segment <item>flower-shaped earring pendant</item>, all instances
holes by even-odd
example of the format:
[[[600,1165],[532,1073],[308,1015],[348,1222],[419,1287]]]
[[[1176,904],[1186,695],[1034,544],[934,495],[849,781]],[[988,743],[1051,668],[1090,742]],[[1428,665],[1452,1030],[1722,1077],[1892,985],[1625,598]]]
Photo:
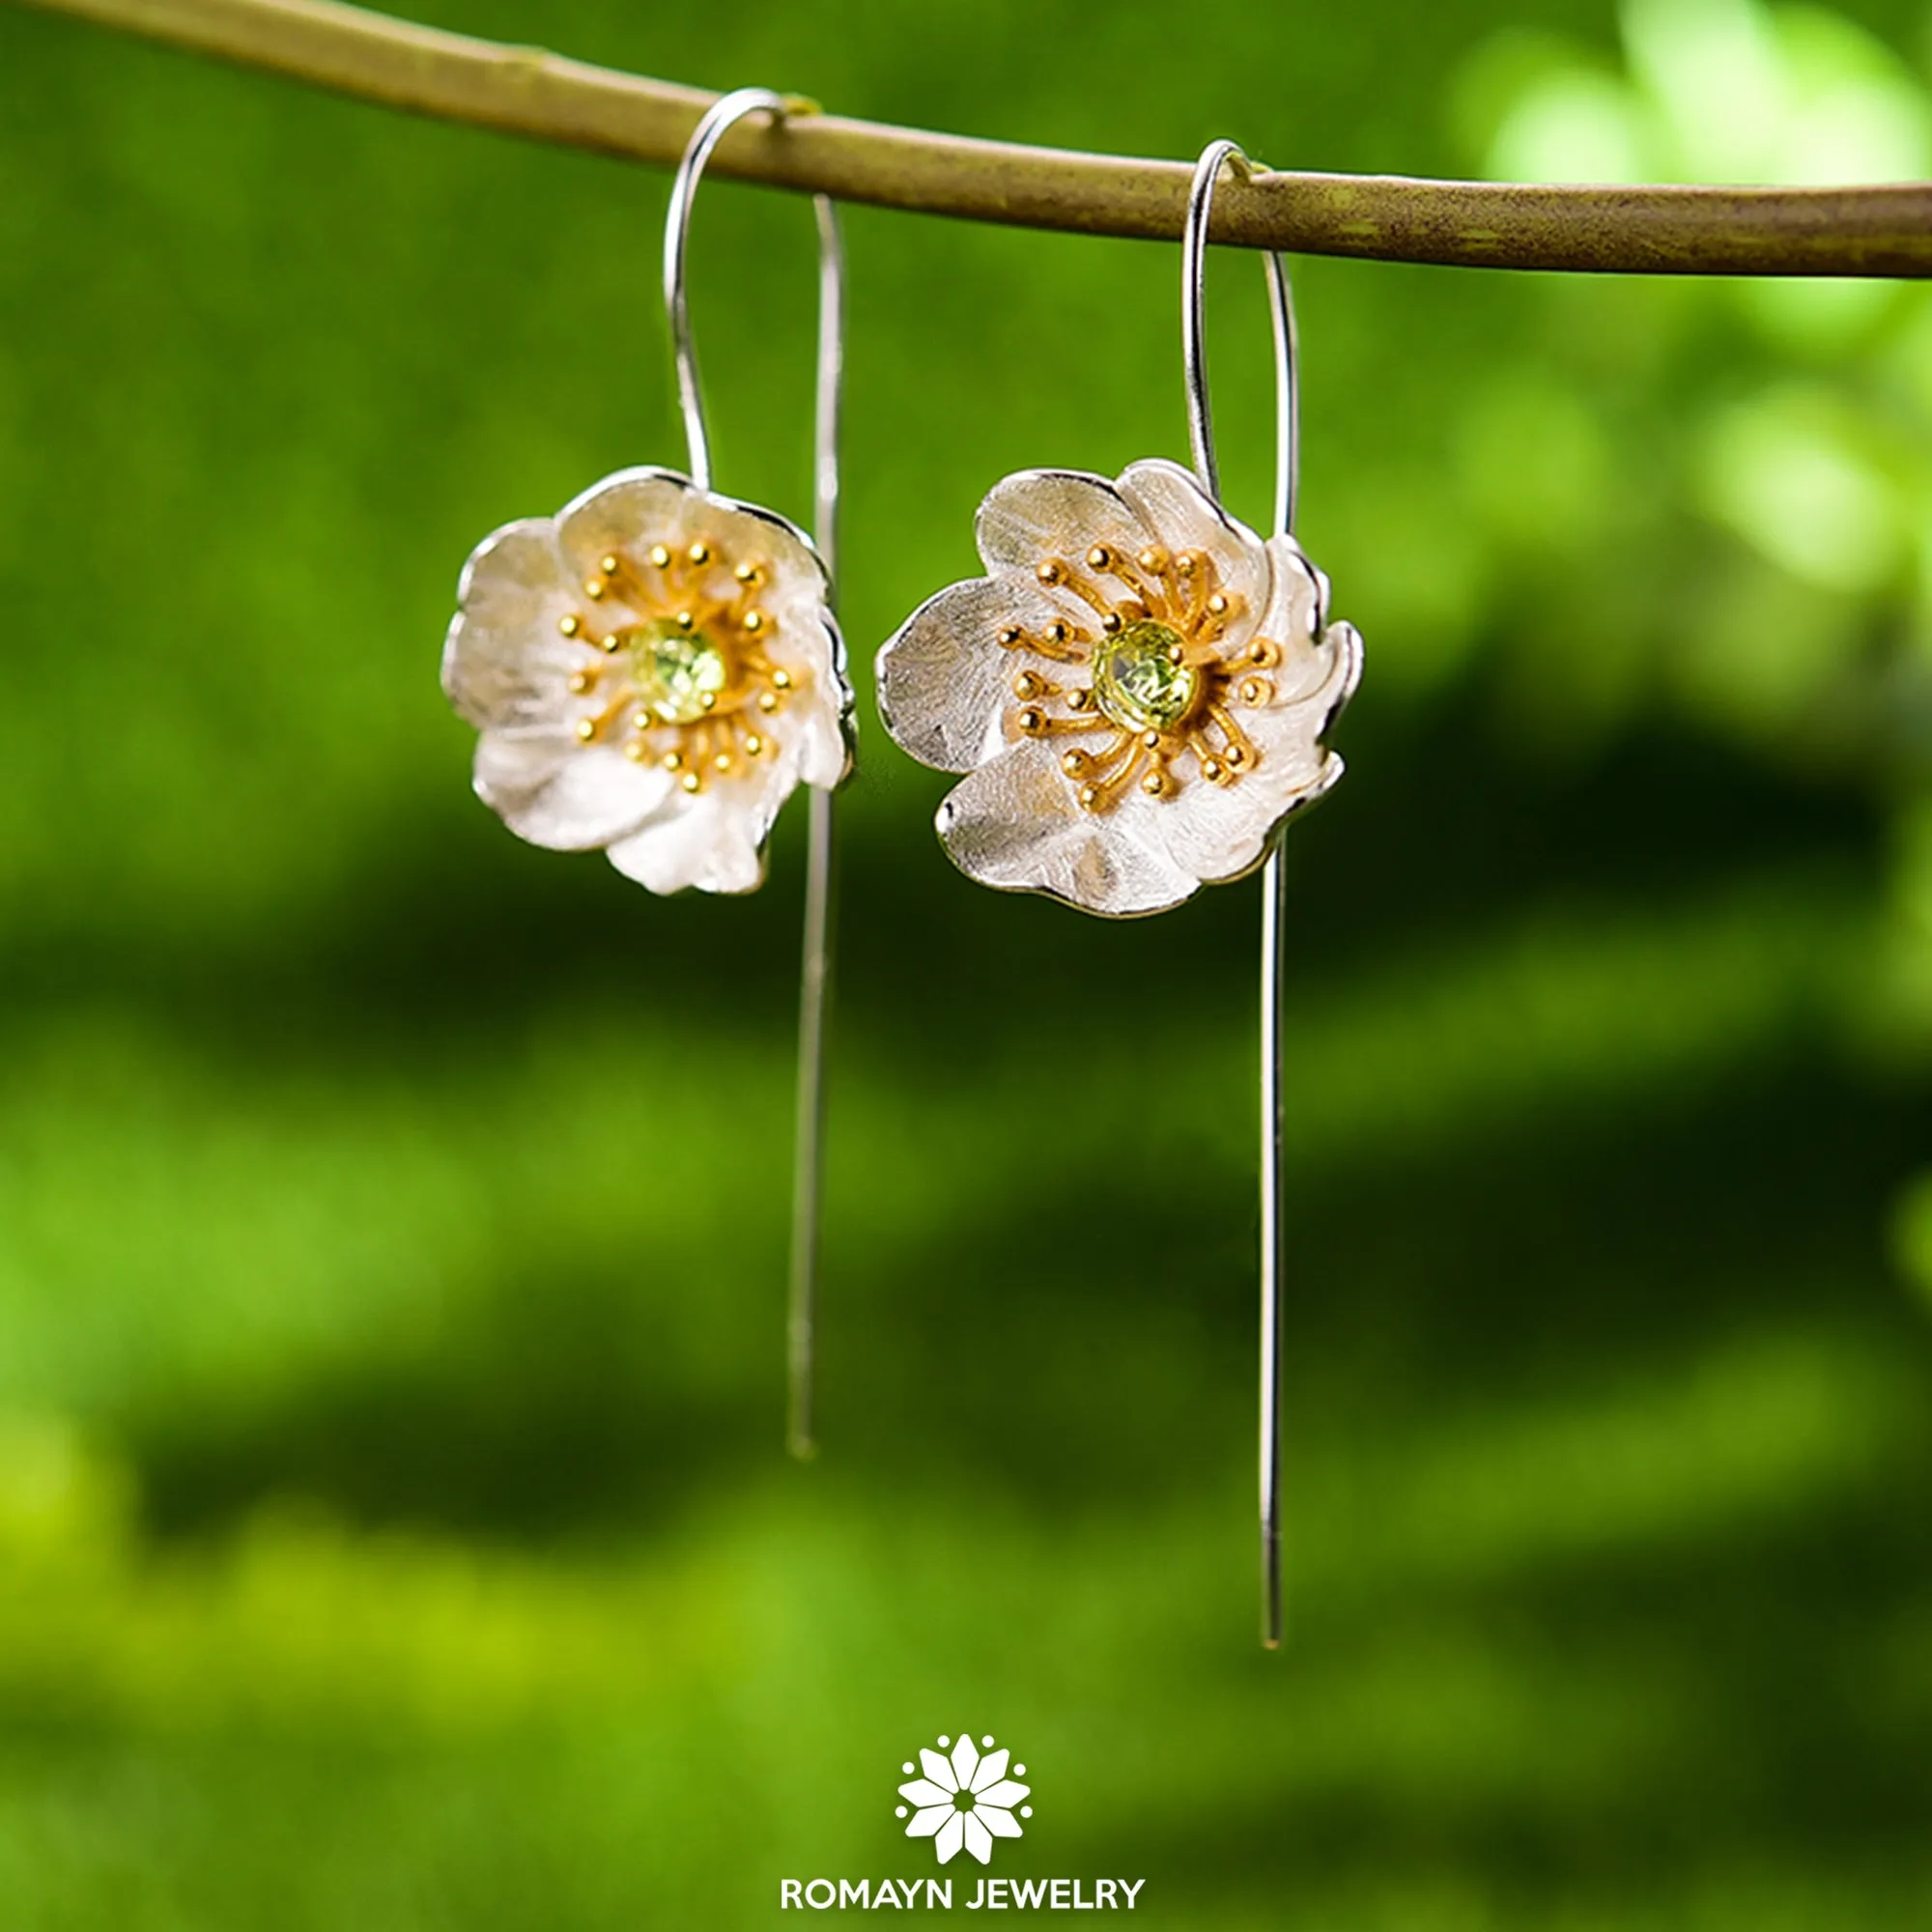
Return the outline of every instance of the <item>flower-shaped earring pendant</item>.
[[[1157,912],[1259,867],[1284,818],[1328,790],[1343,769],[1322,736],[1359,676],[1360,643],[1350,626],[1326,620],[1327,585],[1285,533],[1264,542],[1229,516],[1186,469],[1158,458],[1134,464],[1116,481],[1070,471],[1027,471],[998,483],[979,510],[977,540],[988,576],[945,589],[918,611],[879,655],[880,702],[890,730],[923,763],[968,774],[941,806],[937,829],[954,863],[985,885],[1044,893],[1091,912],[1122,917]]]
[[[749,114],[780,121],[801,105],[763,89],[724,95],[698,121],[673,183],[665,237],[664,285],[691,471],[629,469],[594,484],[554,517],[514,522],[487,537],[467,562],[443,653],[442,685],[454,707],[478,730],[473,787],[519,837],[555,850],[603,850],[615,868],[654,892],[749,893],[763,882],[765,842],[781,809],[799,783],[810,788],[789,1301],[790,1446],[800,1456],[813,1451],[812,1377],[823,1120],[823,1061],[831,963],[832,795],[853,765],[853,699],[833,604],[843,305],[842,249],[831,201],[814,198],[820,248],[814,539],[773,512],[716,494],[685,293],[685,247],[694,197],[704,166],[724,133]]]
[[[947,851],[966,873],[994,888],[1040,893],[1115,919],[1159,912],[1263,866],[1262,978],[1261,1516],[1264,1644],[1280,1643],[1279,1337],[1282,1267],[1280,1008],[1284,882],[1277,837],[1291,815],[1330,790],[1344,769],[1324,736],[1358,682],[1363,652],[1353,629],[1328,617],[1328,585],[1292,538],[1298,436],[1293,316],[1280,256],[1264,256],[1276,350],[1278,415],[1275,533],[1264,541],[1220,506],[1205,363],[1202,277],[1213,191],[1224,167],[1254,171],[1235,145],[1210,144],[1196,164],[1182,234],[1182,338],[1194,470],[1158,459],[1134,463],[1117,479],[1065,469],[1023,472],[999,482],[980,505],[975,533],[986,575],[944,589],[915,612],[878,653],[881,710],[892,735],[923,763],[965,775],[941,805],[936,825]]]

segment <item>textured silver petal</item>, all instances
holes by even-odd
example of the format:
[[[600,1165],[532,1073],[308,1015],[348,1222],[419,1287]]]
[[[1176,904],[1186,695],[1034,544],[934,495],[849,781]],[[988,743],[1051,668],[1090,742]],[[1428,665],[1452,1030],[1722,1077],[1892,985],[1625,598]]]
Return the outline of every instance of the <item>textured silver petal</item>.
[[[1129,466],[1119,480],[1119,494],[1135,511],[1148,534],[1140,541],[1162,544],[1171,551],[1202,550],[1212,558],[1226,591],[1237,598],[1246,613],[1260,611],[1270,587],[1270,563],[1262,539],[1233,518],[1206,493],[1192,471],[1167,459],[1146,459]]]
[[[609,746],[584,746],[564,729],[488,729],[479,738],[473,767],[475,791],[516,834],[533,844],[558,850],[592,850],[631,832],[660,809],[671,787],[670,775],[653,765],[640,765]]]
[[[1053,753],[1043,745],[1026,741],[969,774],[943,801],[935,823],[950,857],[968,875],[999,890],[1036,892],[1107,917],[1133,917],[1167,909],[1191,895],[1199,881],[1176,866],[1164,851],[1124,836],[1116,816],[1083,812]]]
[[[470,554],[459,584],[459,611],[447,631],[441,665],[441,687],[460,715],[478,727],[530,724],[560,719],[568,708],[567,677],[582,655],[556,629],[558,619],[577,605],[551,520],[516,522],[492,533]]]
[[[666,895],[689,889],[735,895],[754,891],[764,880],[762,841],[743,813],[721,796],[722,789],[679,802],[684,809],[661,814],[626,838],[611,842],[605,855],[618,871],[655,893]]]
[[[1097,543],[1119,547],[1131,554],[1150,541],[1150,533],[1111,481],[1095,474],[1066,470],[1019,471],[996,484],[981,502],[976,518],[976,543],[991,575],[1009,572],[1030,577],[1042,561],[1055,558],[1075,562]]]
[[[877,697],[888,730],[914,758],[934,768],[964,773],[999,753],[1004,745],[1001,721],[1014,668],[1012,655],[997,643],[997,634],[1005,625],[1037,621],[1040,605],[1010,579],[975,579],[943,589],[914,612],[879,652],[876,663]]]

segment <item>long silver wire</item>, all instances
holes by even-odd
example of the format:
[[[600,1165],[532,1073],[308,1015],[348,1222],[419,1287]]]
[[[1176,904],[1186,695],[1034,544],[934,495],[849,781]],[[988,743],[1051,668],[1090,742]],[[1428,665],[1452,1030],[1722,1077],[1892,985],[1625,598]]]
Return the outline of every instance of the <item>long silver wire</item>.
[[[1281,1406],[1281,1292],[1285,1259],[1282,1204],[1283,1100],[1281,1013],[1287,882],[1279,841],[1266,858],[1262,879],[1260,1095],[1260,1334],[1259,1493],[1262,1584],[1262,1639],[1266,1648],[1279,1648],[1283,1633],[1280,1485]],[[1234,142],[1210,143],[1196,164],[1182,237],[1182,335],[1191,452],[1194,469],[1205,488],[1219,500],[1218,478],[1207,372],[1205,333],[1205,266],[1213,193],[1225,166],[1247,178],[1256,167]],[[1285,265],[1277,252],[1264,255],[1274,345],[1276,381],[1276,469],[1273,525],[1277,535],[1291,532],[1298,487],[1299,411],[1294,316]]]
[[[802,1461],[815,1455],[815,1337],[822,1203],[826,1041],[832,998],[836,881],[834,796],[829,790],[809,786],[808,850],[802,946],[792,1203],[786,1326],[788,1450]],[[664,292],[692,479],[699,488],[710,488],[710,455],[698,370],[686,296],[686,249],[693,204],[702,170],[724,132],[739,120],[760,111],[776,119],[811,108],[766,89],[747,88],[724,96],[703,115],[692,136],[673,181],[665,233]],[[839,441],[843,370],[844,258],[838,220],[830,198],[813,197],[819,246],[819,318],[815,379],[812,538],[833,586],[837,584]]]

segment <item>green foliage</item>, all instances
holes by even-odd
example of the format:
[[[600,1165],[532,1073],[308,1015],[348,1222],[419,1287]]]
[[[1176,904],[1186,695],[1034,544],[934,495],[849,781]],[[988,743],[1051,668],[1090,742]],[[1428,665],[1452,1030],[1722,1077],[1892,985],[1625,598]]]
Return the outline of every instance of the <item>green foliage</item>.
[[[825,1305],[824,1458],[801,1471],[778,1454],[798,824],[753,900],[656,903],[592,858],[523,849],[467,793],[468,738],[435,687],[456,570],[476,536],[620,465],[680,456],[653,281],[664,178],[353,105],[13,9],[0,17],[0,1918],[11,1932],[766,1925],[781,1876],[923,1872],[891,1814],[906,1750],[970,1721],[1024,1746],[1037,1815],[1000,1871],[1143,1875],[1159,1923],[1435,1932],[1857,1932],[1932,1918],[1923,1759],[1932,1707],[1926,1039],[1932,1038],[1932,310],[1917,290],[1520,278],[1298,262],[1307,386],[1304,534],[1370,650],[1337,797],[1294,835],[1289,1652],[1252,1648],[1253,891],[1126,927],[978,892],[946,868],[928,826],[942,783],[867,732],[847,804]],[[1534,35],[1476,0],[1288,7],[756,5],[711,15],[474,0],[444,22],[713,86],[769,80],[848,112],[1028,140],[1183,155],[1226,132],[1281,166],[1802,179],[1927,171],[1932,110],[1904,0],[1844,14],[1726,0],[1540,7]],[[1173,250],[854,212],[845,615],[858,667],[920,597],[972,569],[971,511],[1002,472],[1183,449]],[[811,225],[792,199],[707,187],[692,261],[722,487],[799,511],[808,497]],[[1253,265],[1212,265],[1219,441],[1236,507],[1264,504],[1271,400]],[[1152,1004],[1173,1037],[1142,1058],[1101,1052]]]

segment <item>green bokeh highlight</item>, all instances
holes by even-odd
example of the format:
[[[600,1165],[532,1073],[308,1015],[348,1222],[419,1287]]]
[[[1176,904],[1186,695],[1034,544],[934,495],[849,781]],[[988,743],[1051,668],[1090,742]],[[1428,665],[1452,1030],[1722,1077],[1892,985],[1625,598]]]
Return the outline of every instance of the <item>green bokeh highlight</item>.
[[[0,14],[0,1916],[11,1932],[774,1925],[780,1877],[923,1875],[892,1812],[902,1759],[967,1723],[1019,1749],[1037,1814],[995,1873],[1138,1877],[1155,1924],[1360,1932],[1889,1932],[1932,1918],[1928,1023],[1932,1018],[1932,308],[1916,290],[1807,291],[1295,265],[1307,380],[1303,535],[1368,641],[1369,675],[1338,734],[1350,776],[1292,838],[1289,1649],[1253,1644],[1253,888],[1127,926],[981,892],[949,869],[929,830],[945,781],[895,753],[863,693],[861,774],[843,804],[843,954],[832,1100],[819,1463],[784,1463],[781,1329],[801,814],[754,899],[656,902],[601,862],[523,848],[468,794],[469,737],[435,687],[457,569],[476,538],[626,464],[681,459],[654,274],[664,176],[384,113],[13,9]],[[1919,10],[1546,5],[1533,33],[1480,0],[1283,6],[753,4],[711,15],[498,0],[441,21],[701,84],[775,83],[847,113],[1043,142],[1185,155],[1224,133],[1275,163],[1441,174],[1575,155],[1665,175],[1828,157],[1837,101],[1909,144],[1926,120]],[[907,610],[973,567],[972,510],[1004,472],[1184,452],[1174,250],[854,211],[843,616],[858,671]],[[691,250],[721,488],[802,517],[809,503],[812,224],[793,198],[707,186]],[[1272,404],[1262,292],[1240,259],[1210,269],[1218,440],[1236,510],[1265,515]]]

